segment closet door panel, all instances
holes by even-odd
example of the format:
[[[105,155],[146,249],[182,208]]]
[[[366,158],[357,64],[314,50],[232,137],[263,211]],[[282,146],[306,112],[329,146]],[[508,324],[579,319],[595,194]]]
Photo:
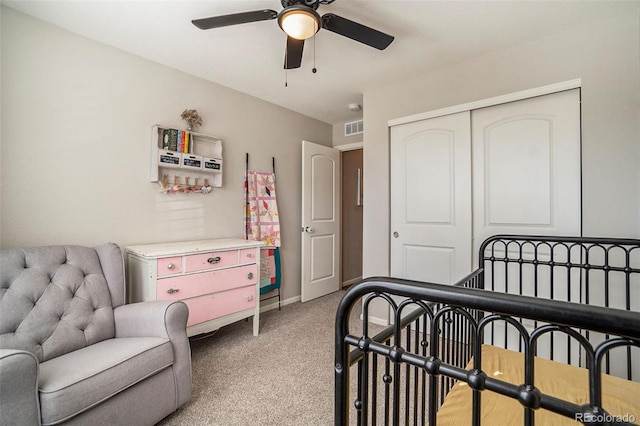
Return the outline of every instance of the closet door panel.
[[[553,123],[547,119],[525,119],[517,118],[496,124],[485,130],[484,166],[486,171],[484,186],[486,205],[486,223],[493,226],[508,225],[534,225],[549,226],[551,222],[552,196],[552,173],[550,161],[552,157],[552,141],[550,136]]]
[[[579,89],[576,89],[472,111],[473,202],[474,206],[474,231],[475,249],[487,237],[497,234],[563,235],[578,236],[581,232],[580,112]]]
[[[471,272],[471,195],[470,120],[469,111],[391,127],[391,276],[446,284],[452,284]]]
[[[581,236],[581,167],[580,144],[580,91],[576,89],[472,111],[473,202],[474,210],[474,265],[478,265],[478,247],[485,239],[495,234]],[[574,287],[570,296],[566,291],[568,275],[555,274],[552,282],[549,274],[542,273],[534,274],[534,266],[529,264],[520,265],[514,263],[501,270],[485,270],[485,282],[490,282],[501,292],[514,292],[540,298],[564,299],[579,302],[580,290]],[[577,347],[568,348],[566,340],[556,339],[551,346],[548,340],[542,339],[538,345],[538,356],[550,357],[552,351],[555,359],[562,360],[570,350],[578,360]],[[485,343],[492,336],[500,341],[506,338],[508,348],[517,349],[519,341],[513,329],[507,329],[502,322],[485,334]],[[524,257],[533,256],[531,246],[524,245],[521,249],[512,244],[508,250],[521,250]],[[570,262],[579,260],[561,256],[561,251],[554,253],[554,262]],[[552,260],[543,246],[537,254],[539,260]],[[528,277],[519,289],[512,286],[518,276]],[[498,249],[493,254],[498,257],[505,255]],[[524,327],[531,330],[532,324],[525,321]],[[574,274],[572,282],[580,282]]]

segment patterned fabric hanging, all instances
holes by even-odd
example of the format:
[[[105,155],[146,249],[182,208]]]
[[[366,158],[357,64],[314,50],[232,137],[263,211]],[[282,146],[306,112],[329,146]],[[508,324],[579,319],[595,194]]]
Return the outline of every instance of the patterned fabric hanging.
[[[275,174],[270,172],[261,172],[248,170],[246,179],[244,183],[245,187],[245,222],[247,239],[259,241],[263,241],[267,247],[280,247],[280,226],[276,199],[275,180]]]

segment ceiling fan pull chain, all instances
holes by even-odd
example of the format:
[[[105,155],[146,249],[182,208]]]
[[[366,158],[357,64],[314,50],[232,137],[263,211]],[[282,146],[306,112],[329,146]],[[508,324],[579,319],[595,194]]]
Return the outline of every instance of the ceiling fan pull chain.
[[[313,38],[313,65],[312,72],[315,74],[317,72],[316,63],[316,35],[314,35]]]
[[[284,65],[285,74],[285,82],[284,86],[287,87],[288,87],[288,56],[285,52],[285,67]],[[287,44],[285,44],[285,51],[287,50]]]

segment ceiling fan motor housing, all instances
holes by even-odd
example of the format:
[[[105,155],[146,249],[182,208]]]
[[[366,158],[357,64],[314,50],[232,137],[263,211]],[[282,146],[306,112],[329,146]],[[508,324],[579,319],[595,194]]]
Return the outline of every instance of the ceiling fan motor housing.
[[[306,6],[316,10],[320,4],[327,5],[332,3],[336,0],[281,0],[281,4],[283,8],[287,8],[291,6],[297,5],[297,4]]]

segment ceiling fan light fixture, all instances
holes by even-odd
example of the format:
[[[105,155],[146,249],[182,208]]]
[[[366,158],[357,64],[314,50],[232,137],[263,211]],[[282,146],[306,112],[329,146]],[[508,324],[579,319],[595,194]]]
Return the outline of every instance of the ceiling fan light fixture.
[[[316,34],[320,28],[321,19],[319,14],[314,10],[308,7],[300,5],[295,5],[282,10],[278,16],[278,23],[281,29],[290,37],[300,40],[305,40]]]

